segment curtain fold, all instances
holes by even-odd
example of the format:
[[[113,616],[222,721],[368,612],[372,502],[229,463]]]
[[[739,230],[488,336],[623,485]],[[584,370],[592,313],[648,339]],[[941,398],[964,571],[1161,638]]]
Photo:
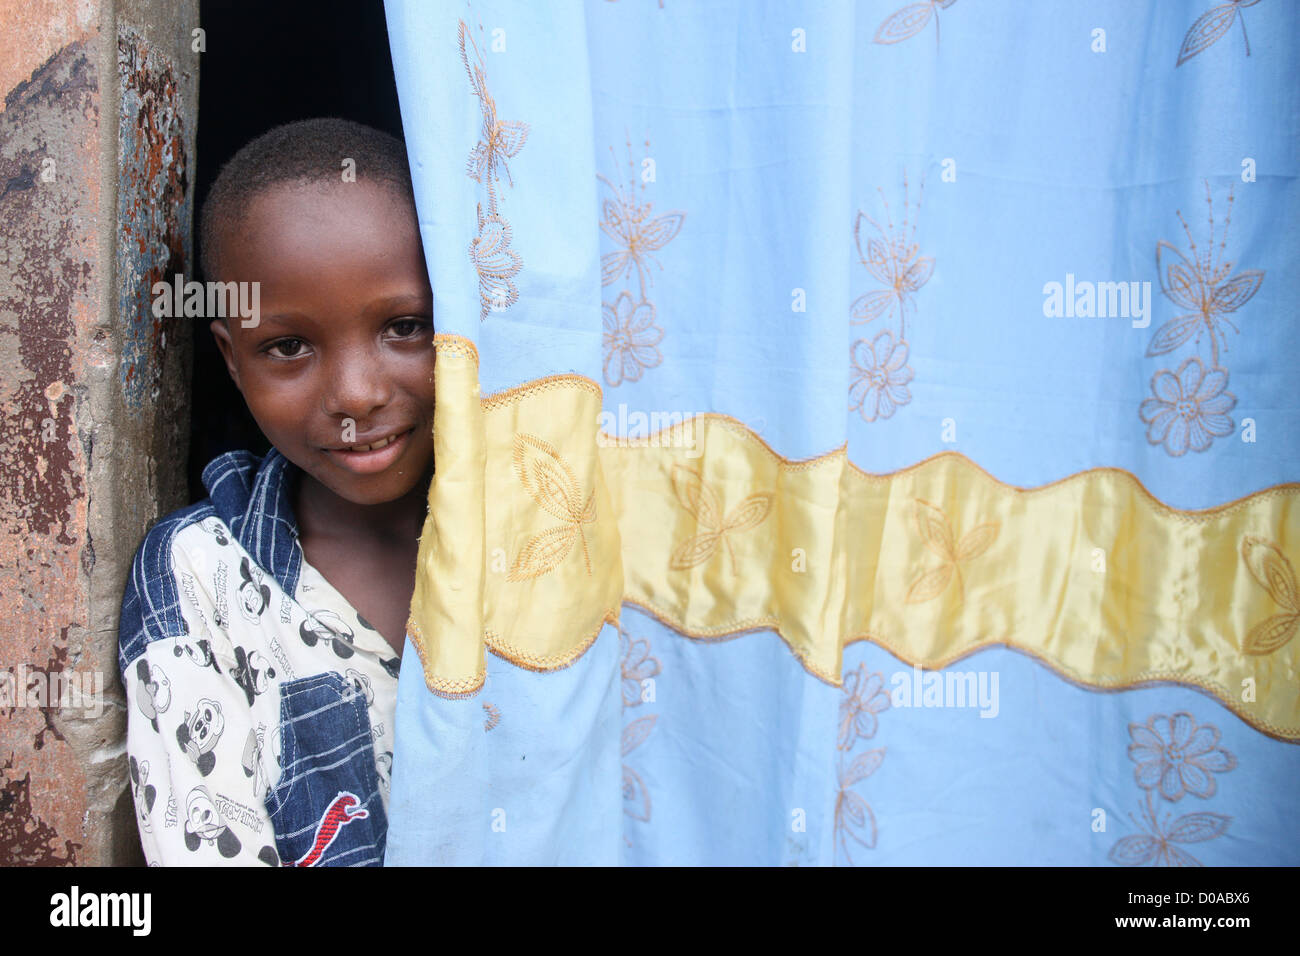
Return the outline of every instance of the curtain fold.
[[[462,9],[388,0],[389,32],[438,324],[436,466],[400,683],[388,863],[1049,863],[1142,865],[1300,862],[1295,782],[1300,778],[1300,583],[1300,404],[1283,365],[1294,351],[1300,120],[1292,75],[1300,13],[1283,4],[1100,3],[1085,10],[1017,2],[708,3],[589,0],[583,5],[478,0]]]

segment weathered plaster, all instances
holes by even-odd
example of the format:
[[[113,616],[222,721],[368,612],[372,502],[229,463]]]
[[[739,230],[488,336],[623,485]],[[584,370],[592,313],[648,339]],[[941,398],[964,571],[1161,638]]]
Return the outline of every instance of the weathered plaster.
[[[148,309],[154,277],[188,271],[198,55],[189,49],[189,32],[197,23],[197,0],[57,4],[0,0],[6,89],[0,120],[0,529],[0,670],[25,666],[30,674],[100,674],[105,690],[101,715],[49,706],[0,708],[0,864],[102,864],[140,861],[123,746],[126,710],[116,668],[116,620],[130,559],[149,524],[184,501],[189,369],[188,331],[154,321]]]
[[[186,269],[186,245],[190,236],[190,216],[186,196],[191,181],[180,90],[170,59],[151,53],[142,35],[125,29],[118,36],[118,66],[121,88],[119,156],[122,171],[118,194],[119,260],[119,312],[125,323],[124,355],[120,373],[127,402],[134,408],[157,399],[166,366],[162,359],[169,336],[175,344],[184,319],[161,319],[153,316],[151,291],[156,281],[171,282],[173,275]]]

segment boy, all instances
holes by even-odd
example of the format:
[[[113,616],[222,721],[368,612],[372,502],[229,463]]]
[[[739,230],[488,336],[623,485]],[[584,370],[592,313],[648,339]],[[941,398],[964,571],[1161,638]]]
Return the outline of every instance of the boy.
[[[203,206],[203,270],[208,281],[259,282],[258,315],[215,319],[210,324],[230,374],[273,449],[264,459],[238,451],[216,458],[202,474],[210,498],[167,517],[152,529],[137,553],[122,605],[119,661],[129,702],[128,747],[131,780],[142,844],[149,864],[380,865],[383,857],[397,676],[433,459],[433,310],[404,148],[388,135],[342,120],[310,120],[274,129],[248,144],[223,168]]]

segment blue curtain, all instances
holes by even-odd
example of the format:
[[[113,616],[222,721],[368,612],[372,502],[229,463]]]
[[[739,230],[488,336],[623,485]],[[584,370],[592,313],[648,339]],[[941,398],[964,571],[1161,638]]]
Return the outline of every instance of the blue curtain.
[[[474,342],[484,396],[554,375],[584,376],[601,386],[605,432],[645,431],[654,414],[726,415],[790,463],[837,452],[870,476],[887,476],[955,451],[1008,494],[1118,473],[1136,489],[1123,505],[1167,518],[1173,545],[1133,543],[1132,566],[1162,565],[1171,615],[1239,601],[1211,593],[1177,594],[1179,580],[1228,581],[1278,620],[1266,636],[1228,638],[1275,685],[1298,685],[1297,592],[1300,401],[1295,385],[1300,201],[1300,7],[1277,0],[1107,0],[1086,4],[956,0],[789,3],[604,0],[559,4],[477,0],[466,6],[387,0],[389,31],[439,331]],[[1216,684],[1220,654],[1137,674],[1098,656],[1086,674],[1051,665],[1091,622],[1036,634],[1054,592],[1023,584],[976,653],[935,661],[918,630],[887,641],[845,633],[839,673],[814,674],[774,629],[755,626],[703,641],[630,604],[569,666],[533,669],[489,653],[482,688],[457,697],[431,692],[414,647],[403,656],[387,860],[390,864],[1300,864],[1300,713],[1291,702],[1258,719],[1251,687]],[[1207,572],[1223,505],[1261,515]],[[950,551],[973,555],[989,545],[953,519]],[[1028,548],[1036,532],[1001,524],[999,547]],[[1061,512],[1060,549],[1078,545]]]

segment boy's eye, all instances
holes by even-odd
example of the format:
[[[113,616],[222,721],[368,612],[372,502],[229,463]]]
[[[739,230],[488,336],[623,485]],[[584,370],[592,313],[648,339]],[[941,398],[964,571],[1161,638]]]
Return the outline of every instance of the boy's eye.
[[[296,338],[287,338],[276,341],[266,348],[266,352],[274,357],[281,358],[291,358],[302,354],[306,344],[303,340]]]
[[[409,338],[419,334],[429,325],[426,320],[412,317],[399,319],[388,325],[388,331],[397,338]]]

